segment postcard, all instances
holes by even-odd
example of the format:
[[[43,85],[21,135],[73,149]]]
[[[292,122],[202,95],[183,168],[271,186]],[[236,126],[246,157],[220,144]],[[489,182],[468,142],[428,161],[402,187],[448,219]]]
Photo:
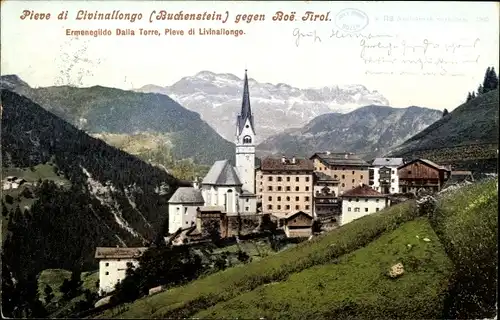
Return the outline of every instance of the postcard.
[[[357,319],[404,318],[421,319],[496,318],[498,170],[499,5],[495,2],[281,1],[24,1],[1,1],[1,103],[2,317],[10,318],[120,318]]]

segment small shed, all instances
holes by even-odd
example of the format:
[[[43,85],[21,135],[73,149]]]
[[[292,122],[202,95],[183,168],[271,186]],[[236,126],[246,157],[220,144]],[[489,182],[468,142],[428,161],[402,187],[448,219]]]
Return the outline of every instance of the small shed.
[[[284,219],[284,229],[286,236],[291,238],[304,237],[308,237],[312,234],[312,230],[313,218],[312,216],[302,211],[300,211]]]

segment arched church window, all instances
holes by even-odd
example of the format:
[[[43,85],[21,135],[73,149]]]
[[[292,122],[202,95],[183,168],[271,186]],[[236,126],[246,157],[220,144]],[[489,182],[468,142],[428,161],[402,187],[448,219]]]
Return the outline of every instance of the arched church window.
[[[248,136],[244,136],[243,141],[243,143],[252,143],[252,139],[251,137],[247,135]]]
[[[231,193],[233,192],[232,189],[227,189],[229,190],[226,192]]]

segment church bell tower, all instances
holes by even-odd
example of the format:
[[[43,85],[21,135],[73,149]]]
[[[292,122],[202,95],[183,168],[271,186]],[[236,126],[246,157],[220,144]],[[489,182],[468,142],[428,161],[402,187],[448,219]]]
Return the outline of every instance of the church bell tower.
[[[247,71],[245,68],[245,71],[242,104],[240,113],[237,117],[236,126],[236,161],[236,165],[242,184],[243,184],[242,189],[253,194],[255,193],[255,153],[256,137],[253,117],[250,104],[250,99],[248,82]]]

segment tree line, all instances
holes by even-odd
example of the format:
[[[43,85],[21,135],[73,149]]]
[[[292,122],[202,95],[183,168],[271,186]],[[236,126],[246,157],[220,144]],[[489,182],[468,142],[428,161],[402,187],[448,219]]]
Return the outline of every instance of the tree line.
[[[499,84],[499,78],[494,69],[494,67],[488,67],[485,73],[483,83],[479,85],[477,91],[473,91],[468,93],[467,97],[466,102],[468,102],[483,94],[493,90],[497,89]]]

